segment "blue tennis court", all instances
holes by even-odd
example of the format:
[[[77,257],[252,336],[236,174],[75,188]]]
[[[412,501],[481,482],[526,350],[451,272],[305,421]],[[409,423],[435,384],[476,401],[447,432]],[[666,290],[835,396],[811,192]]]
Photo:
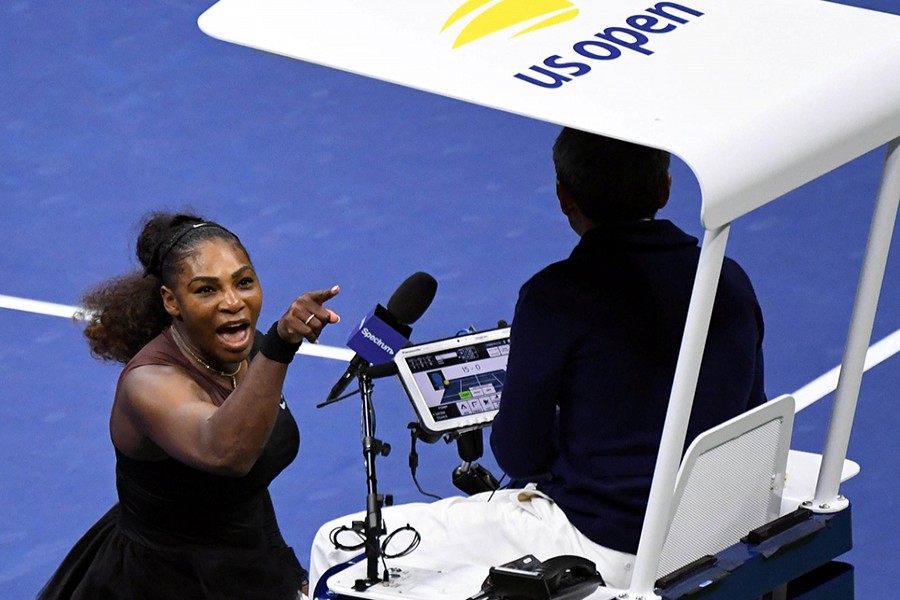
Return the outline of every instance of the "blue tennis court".
[[[136,267],[132,247],[140,218],[151,210],[191,208],[226,225],[242,237],[266,289],[261,323],[271,323],[299,293],[341,284],[342,293],[329,304],[344,320],[324,331],[322,344],[342,348],[355,324],[414,271],[427,271],[439,281],[436,299],[412,331],[417,343],[449,336],[468,327],[485,330],[511,318],[519,286],[542,266],[565,257],[577,241],[557,206],[550,152],[555,126],[219,42],[198,31],[196,20],[212,0],[164,0],[130,3],[10,0],[0,7],[0,328],[0,598],[32,598],[76,540],[115,500],[114,460],[107,420],[120,366],[91,359],[79,325],[69,317],[86,287]],[[883,158],[879,148],[735,222],[728,251],[750,274],[766,316],[766,389],[770,398],[800,389],[839,365]],[[900,386],[900,331],[900,243],[895,240],[872,342],[884,339],[885,361],[866,372],[848,457],[861,464],[861,473],[841,489],[854,505],[855,548],[845,559],[855,564],[857,593],[866,598],[889,598],[900,568],[897,468],[892,454],[900,418],[893,395]],[[301,427],[301,454],[271,487],[284,536],[304,563],[317,526],[335,516],[364,509],[366,489],[359,432],[359,402],[355,397],[317,410],[347,363],[303,355],[290,370],[284,394]],[[402,502],[423,500],[410,477],[407,460],[412,409],[398,382],[378,379],[374,395],[378,436],[394,446],[390,456],[378,459],[379,490]],[[699,236],[699,184],[684,163],[674,159],[672,199],[660,214]],[[425,490],[444,496],[455,493],[450,474],[460,461],[454,446],[419,446],[419,480]],[[820,453],[826,432],[832,396],[826,384],[818,402],[798,414],[792,447]],[[891,0],[855,0],[849,4],[900,14],[900,5]]]

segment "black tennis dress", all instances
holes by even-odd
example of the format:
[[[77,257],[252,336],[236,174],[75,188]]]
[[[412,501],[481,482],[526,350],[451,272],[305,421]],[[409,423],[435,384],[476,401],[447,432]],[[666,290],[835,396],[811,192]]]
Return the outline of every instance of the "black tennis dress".
[[[249,473],[237,478],[215,475],[192,468],[172,459],[157,461],[137,461],[116,452],[118,501],[74,546],[37,598],[41,600],[65,599],[190,600],[196,599],[295,600],[308,575],[281,536],[268,490],[269,483],[295,458],[300,441],[296,422],[282,400],[280,413],[265,449]],[[220,405],[231,391],[191,365],[178,349],[167,329],[138,353],[124,368],[122,375],[143,365],[173,365],[183,369]]]

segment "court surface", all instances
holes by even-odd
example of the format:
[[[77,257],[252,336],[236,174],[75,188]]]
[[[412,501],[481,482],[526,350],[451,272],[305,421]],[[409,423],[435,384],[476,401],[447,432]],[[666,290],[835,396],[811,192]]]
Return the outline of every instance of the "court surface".
[[[262,323],[273,322],[292,299],[304,291],[340,284],[343,292],[329,304],[345,319],[324,332],[323,345],[342,348],[354,325],[414,271],[427,271],[440,282],[434,303],[414,326],[413,341],[441,339],[469,326],[484,330],[511,319],[518,288],[535,271],[566,256],[577,240],[556,206],[550,148],[557,130],[553,126],[229,45],[204,36],[195,25],[209,1],[161,0],[137,3],[9,0],[0,10],[0,364],[0,598],[32,598],[77,538],[115,501],[113,454],[106,423],[120,366],[91,359],[78,324],[67,318],[85,288],[136,266],[132,251],[138,220],[150,210],[191,208],[234,229],[249,249],[265,287]],[[755,285],[766,319],[767,391],[770,397],[800,389],[839,364],[884,150],[880,148],[755,212],[733,225],[728,254],[742,263]],[[365,489],[357,398],[316,409],[347,365],[332,359],[304,355],[292,365],[284,393],[302,429],[300,457],[271,487],[283,532],[304,563],[317,525],[338,515],[365,509]],[[886,359],[865,374],[849,455],[863,466],[861,474],[841,489],[854,505],[855,549],[845,558],[855,565],[858,597],[890,598],[900,567],[896,434],[900,425],[894,394],[900,387],[896,335],[884,344]],[[379,491],[393,494],[396,502],[424,500],[409,477],[407,457],[412,410],[398,382],[379,379],[375,390],[378,436],[394,446],[391,455],[377,460]],[[461,462],[454,447],[419,444],[419,479],[427,492],[452,495],[451,471]],[[660,214],[698,235],[699,188],[687,167],[675,159],[673,198]],[[809,393],[825,397],[797,415],[793,447],[820,452],[831,403],[827,385]],[[900,331],[900,265],[895,241],[872,342]],[[894,0],[858,0],[857,5],[900,14]],[[499,476],[489,455],[482,461]]]

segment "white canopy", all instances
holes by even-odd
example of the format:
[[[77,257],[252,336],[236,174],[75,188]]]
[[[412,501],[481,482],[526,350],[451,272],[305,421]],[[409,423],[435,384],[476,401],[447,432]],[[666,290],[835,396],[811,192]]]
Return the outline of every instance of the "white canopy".
[[[702,222],[707,229],[717,228],[818,176],[900,135],[900,17],[814,0],[680,0],[676,2],[552,0],[328,0],[221,0],[199,19],[201,29],[215,38],[523,115],[672,151],[691,165],[703,191]]]
[[[810,505],[823,512],[842,510],[848,501],[837,493],[900,196],[900,17],[814,0],[452,0],[221,0],[200,18],[200,28],[215,38],[555,123],[669,150],[690,164],[702,188],[701,221],[706,230],[630,590],[636,596],[651,598],[658,560],[667,529],[669,509],[731,221],[867,151],[889,142],[884,174],[876,205],[816,491]]]

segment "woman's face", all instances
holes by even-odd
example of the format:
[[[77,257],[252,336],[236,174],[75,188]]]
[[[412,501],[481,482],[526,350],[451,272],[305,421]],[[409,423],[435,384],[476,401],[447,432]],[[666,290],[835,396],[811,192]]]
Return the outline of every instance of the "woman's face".
[[[163,301],[167,311],[178,323],[179,330],[195,350],[212,365],[233,365],[249,357],[254,334],[262,303],[262,290],[248,256],[240,247],[228,240],[212,239],[198,243],[191,254],[183,261],[173,283],[173,289],[163,286],[162,291]]]

